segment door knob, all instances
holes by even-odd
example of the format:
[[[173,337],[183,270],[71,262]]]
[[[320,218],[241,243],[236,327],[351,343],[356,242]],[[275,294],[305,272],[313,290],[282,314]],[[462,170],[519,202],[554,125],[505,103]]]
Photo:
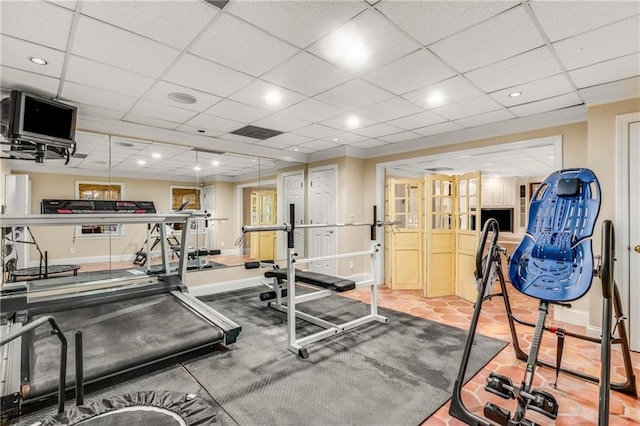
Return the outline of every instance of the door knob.
[[[634,250],[638,253],[640,253],[640,245],[636,245],[634,248]]]

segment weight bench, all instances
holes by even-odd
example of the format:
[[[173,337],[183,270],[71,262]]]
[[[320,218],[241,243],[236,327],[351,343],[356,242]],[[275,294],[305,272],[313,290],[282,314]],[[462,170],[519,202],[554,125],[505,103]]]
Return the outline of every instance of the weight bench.
[[[264,282],[271,290],[260,294],[260,300],[265,301],[276,300],[267,305],[282,312],[288,313],[290,306],[295,312],[295,317],[316,325],[325,329],[316,333],[300,338],[296,338],[295,327],[295,321],[289,325],[289,349],[296,353],[302,358],[308,358],[308,352],[305,346],[333,335],[347,331],[364,324],[374,321],[388,323],[388,318],[378,315],[377,308],[377,298],[373,296],[370,306],[370,314],[341,324],[334,323],[296,309],[296,305],[351,290],[361,286],[371,286],[373,295],[375,291],[375,283],[371,281],[357,283],[352,280],[320,273],[295,269],[291,272],[287,269],[274,268],[265,272],[264,276],[272,280],[271,284]],[[293,279],[294,283],[301,284],[314,290],[288,299],[288,289],[295,287],[289,284],[289,279]]]

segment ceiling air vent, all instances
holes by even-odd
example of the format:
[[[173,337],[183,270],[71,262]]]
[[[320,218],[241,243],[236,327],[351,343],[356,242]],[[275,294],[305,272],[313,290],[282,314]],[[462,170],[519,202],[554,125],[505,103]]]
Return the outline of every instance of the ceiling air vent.
[[[447,167],[432,167],[434,168],[429,168],[425,169],[425,171],[432,172],[437,172],[454,170],[453,168]]]
[[[72,155],[72,158],[80,159],[84,159],[86,158],[88,154],[76,153]]]
[[[263,140],[282,134],[283,132],[278,131],[249,125],[234,131],[230,133],[243,136]]]
[[[215,6],[221,9],[227,4],[229,0],[205,0],[206,2]]]
[[[221,155],[226,153],[224,151],[220,151],[203,148],[195,147],[191,151],[200,152],[214,154]]]

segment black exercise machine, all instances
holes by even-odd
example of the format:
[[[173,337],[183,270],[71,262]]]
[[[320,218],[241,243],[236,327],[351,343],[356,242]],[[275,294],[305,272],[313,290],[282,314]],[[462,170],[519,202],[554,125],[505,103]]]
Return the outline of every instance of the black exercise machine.
[[[614,247],[614,231],[612,221],[604,220],[602,227],[602,251],[601,264],[594,268],[591,239],[600,204],[600,188],[594,173],[587,169],[568,169],[553,173],[538,188],[532,196],[526,236],[509,259],[509,280],[518,291],[540,300],[538,321],[534,324],[520,320],[512,313],[501,265],[501,254],[507,255],[506,250],[498,245],[499,228],[496,219],[490,219],[485,223],[476,256],[476,278],[478,285],[478,295],[457,379],[455,383],[449,413],[468,424],[487,426],[493,423],[508,426],[536,424],[525,417],[528,409],[536,411],[551,419],[556,419],[559,407],[554,396],[544,390],[531,387],[537,364],[556,369],[556,384],[560,371],[600,384],[599,425],[608,425],[610,388],[637,397],[637,393],[619,292],[613,277]],[[510,378],[494,373],[488,377],[485,390],[506,399],[514,399],[518,402],[513,416],[510,411],[491,403],[486,404],[483,417],[472,412],[463,404],[461,392],[483,301],[493,296],[503,296],[516,356],[526,362],[526,371],[520,384],[515,386]],[[602,283],[603,305],[602,338],[598,339],[545,325],[549,305],[571,306],[567,303],[580,298],[589,290],[594,275],[599,277]],[[601,379],[576,371],[560,367],[565,335],[601,344]],[[538,354],[544,330],[558,335],[557,359],[555,364],[538,360]],[[611,344],[620,344],[627,380],[623,383],[610,383]],[[534,335],[529,354],[525,353],[520,347],[514,323],[535,327]],[[501,291],[498,295],[491,295],[491,288],[497,278]],[[612,328],[612,313],[616,320]]]

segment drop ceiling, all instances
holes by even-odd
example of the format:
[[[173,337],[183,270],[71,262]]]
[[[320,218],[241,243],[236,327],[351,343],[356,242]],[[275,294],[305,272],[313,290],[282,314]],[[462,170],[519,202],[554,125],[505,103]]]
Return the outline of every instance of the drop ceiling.
[[[640,96],[640,2],[632,1],[469,1],[242,1],[216,2],[222,9],[203,0],[163,1],[4,1],[0,2],[0,84],[5,95],[11,89],[26,90],[77,105],[79,129],[141,138],[160,145],[175,144],[280,160],[311,161],[338,155],[353,155],[365,158],[541,127],[586,120],[586,106]],[[283,133],[263,140],[233,133],[248,125]],[[172,93],[188,94],[197,100],[191,104],[175,102],[167,96]],[[97,147],[79,138],[78,153],[90,156]],[[49,64],[40,67],[27,59],[31,56],[45,58]],[[81,169],[96,163],[77,161],[69,165]]]

